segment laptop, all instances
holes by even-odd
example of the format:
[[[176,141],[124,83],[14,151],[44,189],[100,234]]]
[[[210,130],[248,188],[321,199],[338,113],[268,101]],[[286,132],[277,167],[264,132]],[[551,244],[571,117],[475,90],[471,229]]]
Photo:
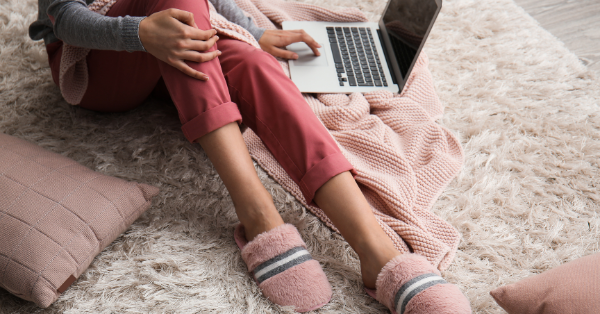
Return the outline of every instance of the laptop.
[[[319,49],[321,56],[315,56],[311,49],[304,43],[294,43],[285,48],[298,53],[298,59],[289,61],[291,78],[301,92],[312,93],[341,93],[364,92],[379,90],[388,90],[392,92],[401,92],[409,76],[442,5],[442,0],[389,0],[379,23],[361,22],[353,23],[301,21],[284,21],[281,27],[285,30],[303,29],[321,45]]]

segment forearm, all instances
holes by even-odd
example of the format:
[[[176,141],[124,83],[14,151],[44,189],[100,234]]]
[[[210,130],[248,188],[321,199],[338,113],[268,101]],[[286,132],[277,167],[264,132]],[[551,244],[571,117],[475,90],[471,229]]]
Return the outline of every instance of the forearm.
[[[213,5],[218,13],[220,14],[228,20],[239,25],[249,31],[253,36],[258,41],[262,35],[264,33],[265,29],[257,27],[251,18],[246,16],[243,12],[236,4],[233,0],[209,0]]]
[[[105,50],[128,51],[143,51],[144,49],[138,37],[139,23],[145,17],[133,17],[129,16],[121,17],[109,17],[90,11],[82,0],[55,0],[48,8],[48,14],[53,17],[54,33],[56,37],[71,45],[84,48]]]

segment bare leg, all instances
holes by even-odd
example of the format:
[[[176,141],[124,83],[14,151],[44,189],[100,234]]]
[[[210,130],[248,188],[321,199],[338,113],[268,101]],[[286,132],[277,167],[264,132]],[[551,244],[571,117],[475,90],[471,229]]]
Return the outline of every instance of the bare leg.
[[[270,194],[264,187],[257,174],[237,123],[231,123],[203,136],[197,140],[208,156],[228,190],[233,201],[237,216],[245,228],[247,241],[251,241],[258,234],[283,224],[283,220],[275,207]]]
[[[236,123],[231,123],[203,136],[197,140],[202,146],[215,167],[228,190],[233,201],[237,215],[246,230],[246,237],[249,242],[258,234],[276,227],[284,223],[273,203],[271,195],[266,190],[257,175],[241,133]],[[374,289],[377,276],[384,265],[394,257],[400,254],[394,247],[393,243],[380,227],[365,198],[349,172],[344,172],[332,178],[316,192],[315,201],[324,211],[351,246],[358,253],[361,263],[361,269],[365,286]]]
[[[364,284],[368,288],[375,288],[377,276],[385,264],[400,253],[395,248],[391,240],[379,225],[370,207],[352,176],[348,171],[334,177],[324,184],[316,193],[315,202],[331,220],[354,250],[358,253],[361,264],[361,270]]]

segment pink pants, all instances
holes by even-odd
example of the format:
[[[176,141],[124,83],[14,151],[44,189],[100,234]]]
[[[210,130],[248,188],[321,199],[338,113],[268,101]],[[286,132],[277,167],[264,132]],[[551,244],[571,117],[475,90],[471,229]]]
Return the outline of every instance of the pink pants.
[[[308,203],[312,203],[316,191],[326,182],[334,176],[345,171],[354,171],[352,165],[347,161],[326,129],[315,116],[297,88],[283,72],[276,59],[266,52],[239,41],[231,39],[221,39],[209,51],[218,49],[222,51],[221,57],[203,63],[188,62],[193,68],[208,75],[209,81],[201,81],[190,77],[146,52],[127,52],[92,50],[87,57],[89,84],[80,106],[87,109],[106,112],[117,112],[130,110],[141,104],[164,81],[169,94],[177,108],[185,137],[192,142],[206,134],[232,122],[242,122],[255,132],[289,175],[299,186]],[[211,29],[207,0],[120,0],[108,11],[107,16],[147,16],[166,9],[175,8],[192,12],[198,27],[204,30]],[[53,78],[57,86],[62,48],[62,40],[47,46]]]

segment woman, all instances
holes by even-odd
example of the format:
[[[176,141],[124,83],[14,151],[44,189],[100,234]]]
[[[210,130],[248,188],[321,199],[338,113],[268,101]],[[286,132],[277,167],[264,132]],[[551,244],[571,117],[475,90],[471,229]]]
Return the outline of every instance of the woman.
[[[318,262],[311,258],[297,230],[283,222],[269,194],[259,180],[238,126],[241,122],[253,129],[289,175],[300,187],[307,202],[317,204],[329,217],[360,258],[363,282],[382,303],[400,313],[470,313],[468,302],[457,288],[443,281],[438,272],[425,258],[412,254],[401,255],[381,228],[353,178],[354,167],[343,157],[335,142],[313,113],[294,84],[285,75],[273,56],[292,59],[298,56],[281,48],[295,42],[304,42],[318,55],[318,43],[301,30],[291,31],[259,29],[231,0],[211,0],[218,12],[231,21],[247,29],[258,41],[262,50],[230,38],[219,39],[210,25],[208,3],[204,0],[117,0],[104,16],[89,10],[83,0],[39,0],[39,19],[30,26],[30,35],[33,40],[45,39],[54,81],[58,85],[63,43],[91,49],[86,58],[89,82],[79,106],[96,111],[116,112],[129,110],[139,105],[154,91],[165,85],[178,110],[184,134],[189,141],[199,143],[213,163],[230,194],[241,224],[236,229],[235,236],[243,257],[264,295],[277,304],[295,306],[297,311],[307,311],[321,307],[331,299],[331,288]]]

